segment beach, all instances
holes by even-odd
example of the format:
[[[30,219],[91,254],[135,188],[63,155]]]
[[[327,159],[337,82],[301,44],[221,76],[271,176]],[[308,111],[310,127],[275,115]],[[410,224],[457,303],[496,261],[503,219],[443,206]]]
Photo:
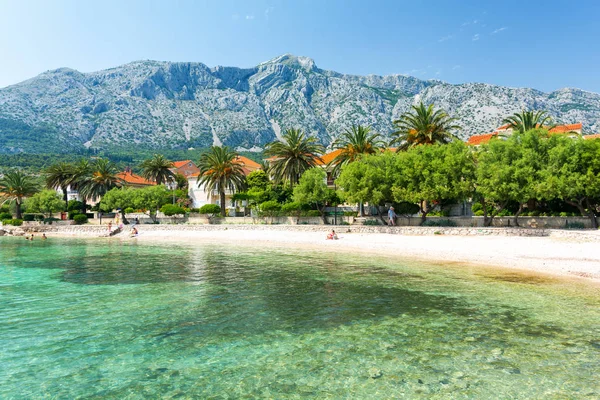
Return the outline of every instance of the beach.
[[[486,266],[504,269],[583,278],[600,283],[600,231],[588,232],[580,237],[574,236],[552,235],[541,237],[519,236],[456,236],[434,235],[400,235],[381,233],[339,233],[339,240],[326,240],[327,226],[321,231],[253,230],[249,229],[237,230],[233,228],[217,230],[145,230],[142,225],[139,237],[133,238],[123,234],[120,239],[135,241],[142,243],[167,243],[190,244],[210,242],[224,246],[246,245],[251,246],[287,248],[293,247],[316,251],[330,251],[343,252],[350,257],[354,254],[373,254],[407,260],[418,260],[457,267]]]

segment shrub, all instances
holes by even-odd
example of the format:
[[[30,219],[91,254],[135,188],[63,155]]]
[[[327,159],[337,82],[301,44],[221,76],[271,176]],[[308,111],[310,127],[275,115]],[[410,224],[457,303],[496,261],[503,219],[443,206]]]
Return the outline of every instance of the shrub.
[[[585,227],[584,223],[580,222],[568,222],[568,220],[565,224],[565,229],[585,229]]]
[[[133,213],[134,211],[134,209],[132,207],[128,207],[124,209],[124,212],[127,214]]]
[[[321,217],[321,213],[317,210],[309,210],[302,213],[302,216],[309,217]]]
[[[190,208],[190,213],[200,213],[200,209],[198,208]]]
[[[357,212],[353,211],[344,211],[343,215],[349,217],[353,217],[357,215]]]
[[[46,224],[51,224],[56,221],[60,221],[60,219],[58,218],[50,217],[48,218],[44,218],[43,223]]]
[[[27,214],[23,214],[23,221],[25,221],[29,222],[34,221],[35,217],[35,214],[25,213]]]
[[[220,206],[216,204],[206,204],[201,207],[198,211],[201,214],[206,214],[215,215],[220,213],[221,211]]]
[[[3,225],[21,226],[23,222],[23,220],[21,219],[6,219],[2,221]]]
[[[483,211],[483,207],[482,203],[478,202],[476,202],[472,204],[472,210],[475,215],[477,215],[476,213],[479,211]],[[482,214],[483,216],[483,213]]]
[[[480,209],[481,210],[474,211],[474,215],[477,216],[484,216],[484,211]]]
[[[69,200],[68,202],[67,211],[81,211],[83,208],[83,204],[81,201],[75,200]]]
[[[161,207],[160,210],[165,216],[183,215],[185,214],[185,210],[181,207],[177,205],[170,204],[166,204]]]
[[[9,212],[3,212],[1,213],[0,214],[0,220],[5,221],[3,220],[8,220],[12,219],[12,214]]]
[[[453,227],[457,226],[455,221],[454,221],[447,219],[441,219],[439,220],[427,220],[420,226],[441,227]]]
[[[413,215],[419,212],[420,210],[419,206],[415,204],[407,202],[403,202],[396,204],[394,208],[397,215],[407,215],[405,216]]]
[[[371,226],[376,226],[380,225],[380,222],[378,220],[374,220],[373,219],[369,220],[365,220],[364,222],[364,225]]]
[[[74,220],[74,217],[79,214],[80,214],[80,211],[78,210],[72,210],[68,212],[68,219],[70,220]]]
[[[565,217],[569,216],[569,213],[567,212],[560,212],[559,215],[561,217]]]
[[[497,215],[497,216],[502,217],[504,217],[512,215],[510,211],[506,209],[504,209],[500,211]]]
[[[268,216],[273,216],[278,213],[281,209],[281,204],[274,200],[269,200],[271,201],[266,201],[262,203],[261,203],[259,207],[261,212]]]
[[[88,222],[88,217],[84,214],[75,214],[73,218],[74,222],[78,225],[84,224]]]
[[[289,202],[291,203],[286,203],[281,206],[281,210],[284,215],[291,215],[295,216],[296,215],[302,210],[302,204],[298,202]]]

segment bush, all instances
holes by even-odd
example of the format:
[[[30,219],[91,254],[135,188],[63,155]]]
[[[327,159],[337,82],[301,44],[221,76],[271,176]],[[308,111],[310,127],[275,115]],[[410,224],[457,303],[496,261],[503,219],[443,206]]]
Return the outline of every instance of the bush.
[[[374,220],[373,219],[369,220],[365,220],[364,222],[364,225],[371,226],[376,226],[380,225],[380,222],[378,220]]]
[[[321,217],[321,213],[317,210],[309,210],[302,213],[302,216],[307,217]]]
[[[3,225],[21,226],[23,222],[23,220],[21,219],[6,219],[2,221]]]
[[[81,201],[75,200],[69,200],[68,203],[67,207],[67,211],[81,211],[83,208],[83,204]]]
[[[124,209],[124,212],[127,214],[133,213],[134,211],[134,209],[132,207],[128,207]]]
[[[483,206],[481,202],[476,202],[472,204],[472,210],[475,215],[477,215],[476,213],[479,211],[484,211],[483,210]],[[483,212],[482,212],[482,216],[483,214]]]
[[[302,204],[298,202],[289,202],[291,203],[286,203],[281,206],[281,210],[284,215],[291,215],[295,216],[296,215],[302,210]]]
[[[481,208],[480,210],[474,211],[474,215],[477,216],[484,216],[484,212]]]
[[[167,216],[181,215],[185,215],[185,210],[181,207],[177,205],[169,204],[168,204],[161,206],[160,211],[163,213]]]
[[[401,215],[408,216],[416,214],[420,211],[420,207],[417,205],[412,203],[406,202],[397,203],[394,207],[397,215]]]
[[[200,209],[198,208],[190,208],[190,213],[200,213]]]
[[[259,208],[262,213],[268,216],[275,216],[281,209],[281,204],[274,200],[269,200],[271,201],[266,201],[260,204]]]
[[[427,220],[421,224],[421,226],[440,227],[453,227],[457,226],[455,221],[454,221],[447,219],[442,219],[438,220]]]
[[[0,220],[8,220],[12,219],[12,214],[9,212],[3,212],[1,213],[0,214]]]
[[[25,221],[30,222],[35,220],[35,214],[28,213],[24,213],[26,214],[23,214],[23,221]]]
[[[84,224],[88,222],[88,217],[84,214],[76,214],[73,218],[74,222],[78,225],[80,225]]]
[[[565,217],[569,216],[569,213],[567,212],[560,212],[559,215],[561,217]]]
[[[585,229],[585,227],[584,223],[580,222],[568,222],[568,220],[565,224],[565,229]]]
[[[353,211],[344,211],[343,215],[347,217],[353,217],[357,215],[357,212]]]
[[[43,223],[46,224],[51,224],[56,221],[60,221],[60,219],[58,218],[50,217],[48,218],[44,218]]]
[[[220,214],[221,210],[219,205],[213,204],[206,204],[201,207],[198,211],[201,214],[209,214],[213,215]]]
[[[70,220],[74,220],[74,217],[79,214],[80,214],[80,211],[78,210],[72,210],[68,212],[68,219]]]

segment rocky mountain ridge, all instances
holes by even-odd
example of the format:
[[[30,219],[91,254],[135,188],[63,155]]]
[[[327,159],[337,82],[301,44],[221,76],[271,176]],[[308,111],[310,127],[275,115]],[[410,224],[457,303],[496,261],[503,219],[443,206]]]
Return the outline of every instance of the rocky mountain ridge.
[[[83,73],[67,68],[48,71],[21,83],[0,89],[0,153],[67,151],[85,148],[197,148],[225,144],[241,150],[259,150],[287,128],[298,127],[315,136],[324,144],[328,144],[341,132],[353,124],[369,125],[386,136],[394,130],[392,121],[419,101],[432,102],[457,118],[463,129],[458,134],[465,139],[472,135],[491,131],[498,126],[504,117],[524,109],[544,109],[549,111],[557,123],[583,122],[585,134],[600,132],[600,95],[577,89],[561,89],[550,93],[524,88],[510,88],[478,83],[450,84],[439,81],[425,81],[405,75],[365,76],[347,75],[319,69],[312,59],[287,54],[260,64],[254,68],[218,67],[211,68],[201,63],[145,61],[138,61],[98,72]]]

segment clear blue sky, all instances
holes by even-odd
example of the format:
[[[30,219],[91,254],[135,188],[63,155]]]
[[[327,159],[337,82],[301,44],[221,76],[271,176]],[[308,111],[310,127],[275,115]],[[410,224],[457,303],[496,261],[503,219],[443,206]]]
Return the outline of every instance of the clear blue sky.
[[[401,0],[196,0],[114,0],[92,1],[0,0],[0,87],[19,82],[49,69],[69,67],[85,72],[108,68],[139,59],[178,61],[199,61],[211,66],[222,65],[248,67],[286,53],[312,57],[320,68],[355,74],[383,74],[402,73],[425,79],[438,79],[452,83],[483,82],[514,87],[531,87],[546,91],[567,87],[576,87],[600,93],[600,0],[504,0],[500,1],[462,0],[405,1]]]

